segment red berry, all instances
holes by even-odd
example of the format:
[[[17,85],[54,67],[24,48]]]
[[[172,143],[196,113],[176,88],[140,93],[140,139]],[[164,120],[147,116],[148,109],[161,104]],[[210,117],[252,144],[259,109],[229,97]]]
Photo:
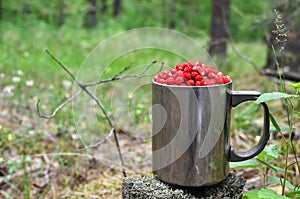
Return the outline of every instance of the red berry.
[[[170,77],[167,79],[167,84],[172,85],[176,84],[175,83],[175,82],[174,78]]]
[[[198,67],[197,69],[198,73],[202,75],[202,76],[205,75],[205,72],[203,68],[202,67]]]
[[[183,71],[183,65],[181,64],[177,64],[176,66],[176,70],[179,71]]]
[[[176,74],[176,76],[182,76],[183,77],[184,76],[182,71],[177,71]]]
[[[155,81],[161,84],[162,84],[166,83],[164,81],[166,80],[162,79],[157,79],[159,80]]]
[[[166,80],[168,77],[168,75],[166,74],[162,74],[162,77],[161,78]]]
[[[216,81],[215,79],[211,79],[207,80],[207,85],[215,85]]]
[[[186,72],[182,74],[184,75],[184,76],[187,80],[191,79],[191,74],[187,72]]]
[[[195,78],[196,81],[199,81],[203,79],[202,75],[197,75]]]
[[[162,73],[154,75],[154,81],[159,83],[162,84],[174,85],[185,86],[203,86],[221,84],[226,84],[230,82],[231,82],[231,80],[229,76],[224,76],[222,72],[220,72],[212,67],[207,65],[205,65],[201,62],[195,62],[197,63],[190,62],[186,62],[184,63],[178,64],[173,68],[169,68],[171,69],[167,71],[163,71]]]
[[[230,76],[223,76],[223,83],[225,84],[230,82],[231,81],[229,77]]]
[[[178,76],[177,78],[176,76],[175,83],[175,84],[180,85],[183,83],[184,83],[184,78],[182,76]]]
[[[223,84],[223,76],[218,76],[216,79],[216,83],[219,84]]]
[[[193,67],[194,65],[194,63],[193,62],[189,62],[186,64],[190,67]]]
[[[173,74],[174,74],[178,71],[174,68],[173,68],[169,70],[171,71],[170,72]]]
[[[193,71],[192,73],[191,71],[191,76],[194,77],[196,77],[198,74],[198,72]]]
[[[187,84],[191,86],[194,86],[195,82],[191,79],[187,81]]]
[[[199,61],[197,62],[196,63],[197,66],[201,66],[202,68],[203,64],[203,63]]]
[[[192,70],[192,68],[190,67],[185,67],[184,70],[184,72],[186,72],[190,73]]]
[[[188,64],[188,63],[183,63],[183,68],[190,66]]]
[[[200,82],[201,87],[202,86],[206,86],[207,85],[207,81],[204,79],[203,78]]]
[[[201,86],[201,82],[200,81],[196,81],[195,86]]]
[[[210,73],[206,76],[210,79],[213,79],[217,76],[213,73]]]

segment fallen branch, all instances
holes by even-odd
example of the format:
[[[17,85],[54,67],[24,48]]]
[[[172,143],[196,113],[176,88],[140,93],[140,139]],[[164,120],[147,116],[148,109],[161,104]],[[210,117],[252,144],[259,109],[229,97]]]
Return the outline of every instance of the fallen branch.
[[[80,90],[76,92],[73,96],[69,98],[57,107],[50,115],[46,115],[42,114],[39,107],[40,103],[39,99],[36,104],[38,116],[41,118],[50,119],[54,117],[57,113],[69,103],[74,101],[76,97],[78,97],[81,93],[83,91],[91,98],[96,102],[96,104],[101,110],[110,126],[111,130],[109,135],[113,134],[116,145],[121,163],[123,174],[125,178],[127,176],[125,170],[124,166],[124,162],[119,143],[119,140],[117,135],[116,128],[114,125],[112,120],[101,102],[98,97],[91,93],[87,88],[88,87],[115,81],[127,78],[138,78],[150,76],[146,74],[149,70],[156,62],[155,60],[150,64],[146,66],[144,70],[141,73],[133,75],[128,75],[120,76],[132,67],[132,63],[125,67],[115,75],[111,78],[101,80],[97,82],[91,83],[87,83],[85,84],[79,81],[65,65],[58,59],[47,49],[44,51],[64,70],[75,82],[80,88]],[[93,145],[87,146],[84,149],[88,150],[91,147],[96,147],[105,142],[106,139],[100,141]],[[160,68],[158,72],[162,70],[164,63],[162,63]]]

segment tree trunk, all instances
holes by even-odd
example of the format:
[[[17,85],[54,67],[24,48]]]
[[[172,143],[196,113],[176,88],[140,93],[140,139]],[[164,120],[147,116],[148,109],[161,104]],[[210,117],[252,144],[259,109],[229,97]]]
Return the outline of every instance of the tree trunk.
[[[174,29],[175,27],[175,22],[176,6],[176,0],[172,0],[170,4],[171,4],[170,7],[170,16],[169,27],[170,29]]]
[[[0,0],[0,21],[2,18],[2,14],[3,16],[2,11],[2,0]]]
[[[101,13],[104,14],[106,13],[107,9],[107,4],[106,0],[101,0]]]
[[[65,18],[65,5],[66,7],[64,0],[63,2],[62,0],[57,3],[59,4],[58,7],[59,5],[58,10],[58,17],[57,22],[58,26],[62,26],[64,24]]]
[[[87,2],[89,5],[88,11],[85,19],[85,27],[90,28],[96,27],[97,23],[97,8],[96,3],[97,5],[97,0],[87,0]]]
[[[122,10],[121,5],[121,0],[114,0],[113,7],[113,16],[116,17],[121,13],[121,8]]]
[[[211,41],[209,49],[209,53],[211,56],[215,56],[215,55],[221,58],[226,58],[227,45],[227,41],[229,37],[229,20],[230,4],[230,0],[213,0],[212,10],[211,31]]]

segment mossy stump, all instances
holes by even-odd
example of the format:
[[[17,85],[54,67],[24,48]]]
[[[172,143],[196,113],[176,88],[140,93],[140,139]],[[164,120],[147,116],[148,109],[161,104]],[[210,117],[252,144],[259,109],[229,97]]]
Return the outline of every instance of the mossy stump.
[[[123,179],[122,186],[122,198],[125,199],[201,199],[236,199],[241,198],[243,189],[246,181],[242,178],[236,177],[236,174],[230,173],[227,178],[223,181],[217,184],[211,186],[199,187],[184,187],[171,185],[163,182],[156,178],[142,177],[128,177]]]

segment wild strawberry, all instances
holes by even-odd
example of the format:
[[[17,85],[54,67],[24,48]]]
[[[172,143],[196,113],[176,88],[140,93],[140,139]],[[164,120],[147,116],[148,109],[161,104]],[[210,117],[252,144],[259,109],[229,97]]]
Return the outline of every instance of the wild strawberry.
[[[175,81],[173,77],[169,77],[167,80],[167,84],[172,85],[176,84],[175,83]]]
[[[183,65],[181,64],[177,64],[176,66],[176,70],[179,71],[183,71]]]
[[[216,79],[216,83],[219,84],[223,84],[223,76],[218,76]]]
[[[207,80],[206,79],[202,79],[200,82],[201,87],[202,86],[206,86],[207,84]]]
[[[162,74],[162,77],[161,78],[166,80],[168,77],[168,75],[166,74]]]
[[[199,61],[195,63],[197,64],[195,65],[202,67],[203,65],[203,63]]]
[[[223,83],[226,84],[230,82],[231,81],[229,77],[230,76],[223,76]]]
[[[186,72],[190,73],[192,70],[192,68],[188,66],[189,67],[185,67],[184,70],[184,72]]]
[[[207,85],[215,85],[216,81],[215,79],[211,79],[207,80]]]
[[[196,81],[195,86],[201,86],[201,82],[200,81]]]
[[[213,79],[217,76],[213,73],[210,73],[206,76],[210,79]]]
[[[194,63],[193,62],[189,62],[187,63],[189,67],[193,67],[194,65]]]
[[[191,86],[194,86],[195,82],[191,79],[187,81],[187,84]]]
[[[196,82],[197,81],[201,81],[203,79],[202,75],[198,75],[196,76],[195,77]]]
[[[177,78],[176,76],[175,83],[175,84],[180,85],[183,83],[184,83],[184,78],[182,76],[178,76]]]
[[[193,78],[197,76],[198,74],[199,73],[194,71],[190,73],[192,74],[191,75]]]
[[[187,80],[191,79],[191,74],[187,72],[186,72],[182,74],[184,75],[184,76]]]
[[[173,74],[174,74],[178,71],[174,68],[173,68],[169,70],[171,71],[170,72]]]
[[[223,73],[209,66],[205,65],[201,62],[195,62],[197,63],[190,62],[186,62],[181,64],[177,64],[175,68],[171,68],[171,69],[167,71],[163,71],[162,73],[154,75],[154,81],[159,83],[162,84],[174,85],[185,86],[203,86],[221,84],[226,84],[230,82],[231,81],[229,76],[224,76]]]

